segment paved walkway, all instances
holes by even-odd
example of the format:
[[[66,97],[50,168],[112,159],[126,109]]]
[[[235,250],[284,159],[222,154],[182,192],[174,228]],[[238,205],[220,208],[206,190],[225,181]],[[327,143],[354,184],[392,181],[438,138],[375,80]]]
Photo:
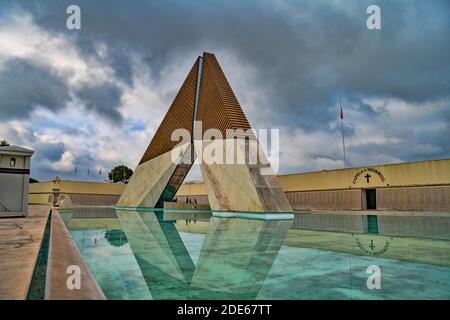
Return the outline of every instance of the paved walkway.
[[[49,206],[29,206],[29,215],[24,218],[0,218],[0,299],[26,299],[29,287],[34,270],[50,208]]]

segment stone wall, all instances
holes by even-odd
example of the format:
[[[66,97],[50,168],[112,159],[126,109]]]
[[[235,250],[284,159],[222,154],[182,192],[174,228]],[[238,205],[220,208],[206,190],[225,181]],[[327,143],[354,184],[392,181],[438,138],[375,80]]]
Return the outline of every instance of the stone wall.
[[[194,195],[190,196],[176,196],[176,198],[177,202],[184,203],[186,203],[186,200],[189,199],[193,203],[195,199],[197,203],[198,204],[202,204],[209,205],[209,201],[207,195]]]
[[[121,195],[89,194],[78,194],[72,193],[74,194],[66,194],[71,197],[70,198],[73,204],[77,206],[114,206],[117,202],[120,196]]]
[[[315,191],[293,192],[286,192],[286,195],[294,210],[306,210],[304,209],[313,210],[360,210],[362,205],[361,202],[361,190],[335,190],[333,191]]]
[[[429,187],[405,187],[399,188],[395,187],[381,188],[377,189],[377,210],[400,211],[431,211],[429,212],[441,211],[450,212],[450,186],[431,186]],[[286,192],[287,197],[292,206],[295,210],[362,210],[362,196],[360,188],[355,190],[313,191]]]
[[[391,188],[383,188],[377,189],[377,210],[390,210],[413,211],[445,211],[450,212],[450,186],[437,186],[433,187],[413,187]]]

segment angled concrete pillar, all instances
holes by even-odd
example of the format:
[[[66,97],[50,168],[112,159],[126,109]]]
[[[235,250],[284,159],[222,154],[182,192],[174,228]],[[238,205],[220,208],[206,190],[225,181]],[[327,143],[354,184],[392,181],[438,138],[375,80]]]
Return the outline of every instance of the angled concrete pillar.
[[[192,164],[182,164],[183,159],[191,150],[191,144],[187,143],[138,165],[126,188],[124,190],[117,204],[118,206],[129,207],[146,207],[151,208],[158,207],[162,207],[163,202],[172,199],[188,172]]]
[[[195,141],[196,154],[203,159],[200,165],[202,174],[207,191],[211,209],[218,211],[242,211],[276,213],[293,211],[271,168],[264,154],[258,154],[258,141],[254,140],[250,143],[243,140],[225,139],[209,141]],[[220,155],[216,160],[222,159],[222,163],[217,163],[210,157],[211,153]],[[254,162],[247,159],[253,155],[255,156]]]

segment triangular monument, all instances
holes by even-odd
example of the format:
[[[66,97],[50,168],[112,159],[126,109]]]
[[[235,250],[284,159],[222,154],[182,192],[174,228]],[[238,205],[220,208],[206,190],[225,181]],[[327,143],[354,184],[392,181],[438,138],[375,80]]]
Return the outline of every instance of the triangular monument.
[[[259,147],[259,143],[224,74],[215,56],[205,52],[202,57],[198,57],[174,100],[119,200],[116,206],[131,208],[162,208],[165,201],[171,201],[188,173],[196,157],[198,157],[211,208],[214,212],[241,212],[292,213],[292,209],[274,174],[270,174],[270,165]],[[173,134],[178,128],[190,136],[188,140],[171,139]],[[259,157],[254,161],[240,161],[239,155],[244,155],[246,159],[256,153]],[[220,153],[226,161],[211,162],[211,157],[218,159]]]

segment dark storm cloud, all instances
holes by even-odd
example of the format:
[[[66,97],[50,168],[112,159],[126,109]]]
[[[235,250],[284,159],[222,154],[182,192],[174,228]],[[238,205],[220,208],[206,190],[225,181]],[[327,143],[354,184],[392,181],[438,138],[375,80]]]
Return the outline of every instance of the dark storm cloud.
[[[347,100],[349,102],[355,105],[357,110],[369,116],[377,116],[378,114],[375,110],[373,106],[368,103],[365,102],[359,97],[350,96]]]
[[[61,143],[49,143],[45,144],[36,144],[35,152],[31,164],[32,177],[42,181],[51,179],[56,176],[64,179],[83,180],[103,180],[107,178],[107,169],[102,169],[102,176],[99,175],[99,171],[95,169],[96,161],[91,155],[84,153],[75,158],[74,163],[74,168],[70,168],[63,170],[59,170],[52,167],[48,162],[55,162],[61,160],[63,154],[67,149],[65,145]]]
[[[431,137],[426,141],[433,141],[442,151],[439,157],[443,158],[444,157],[449,157],[450,155],[450,101],[447,107],[441,116],[445,120],[446,124],[445,128],[442,129],[438,131],[435,137]]]
[[[53,110],[63,106],[68,98],[68,89],[63,79],[53,73],[51,69],[33,64],[23,60],[14,59],[5,63],[5,69],[0,72],[0,94],[1,100],[0,119],[21,118],[26,118],[34,106],[41,105]]]
[[[122,90],[113,84],[100,84],[98,85],[88,85],[81,88],[77,91],[77,95],[83,102],[86,108],[95,112],[100,115],[116,122],[120,122],[122,119],[121,115],[117,109],[120,105],[120,99],[122,95]]]
[[[130,79],[129,57],[124,52],[124,48],[141,54],[157,75],[173,58],[182,56],[183,52],[228,50],[237,55],[241,63],[253,66],[259,75],[260,83],[254,84],[264,90],[269,98],[261,108],[278,110],[276,118],[270,120],[280,124],[303,128],[307,130],[326,129],[322,124],[335,118],[337,114],[329,108],[337,103],[339,95],[395,97],[407,101],[426,101],[449,95],[450,87],[450,45],[448,36],[450,4],[447,0],[425,1],[400,0],[394,1],[343,1],[338,3],[325,0],[248,2],[220,1],[138,1],[131,4],[125,1],[87,1],[81,0],[76,2],[82,9],[82,29],[79,33],[80,46],[88,54],[93,52],[92,47],[96,40],[106,41],[110,49],[108,54],[117,75],[126,81]],[[66,32],[62,15],[70,1],[52,1],[41,4],[36,2],[22,1],[23,6],[31,8],[40,24],[54,30]],[[366,28],[366,9],[369,4],[379,4],[382,11],[382,31],[371,31]],[[362,106],[370,115],[374,111]]]
[[[444,157],[441,149],[437,149],[430,145],[420,145],[414,136],[410,131],[410,136],[406,137],[402,142],[397,142],[384,144],[370,143],[366,143],[355,146],[351,146],[349,149],[349,154],[359,156],[364,155],[364,157],[370,159],[370,164],[383,164],[387,162],[392,162],[392,160],[387,161],[384,159],[414,159],[414,161],[436,159]],[[353,159],[360,163],[361,159]],[[382,159],[381,161],[376,159]]]
[[[70,94],[70,89],[67,84],[67,80],[53,72],[52,67],[41,65],[24,60],[16,59],[8,60],[4,65],[5,69],[0,72],[0,94],[1,100],[0,119],[22,118],[26,118],[35,106],[39,105],[46,108],[54,111],[65,107],[67,102],[71,99]],[[75,94],[82,101],[86,108],[91,110],[102,116],[117,122],[121,121],[121,116],[117,109],[119,107],[122,91],[116,84],[106,83],[94,84],[85,85],[77,90]]]
[[[52,178],[58,175],[61,176],[61,172],[57,172],[48,165],[49,162],[55,162],[60,160],[65,150],[65,147],[63,143],[38,143],[37,144],[35,140],[34,147],[34,154],[31,163],[31,174],[33,178],[40,180],[47,180]]]
[[[65,151],[65,147],[63,143],[44,143],[46,144],[42,144],[38,145],[38,149],[36,154],[36,158],[38,156],[42,158],[50,161],[53,162],[60,160],[62,155]]]

